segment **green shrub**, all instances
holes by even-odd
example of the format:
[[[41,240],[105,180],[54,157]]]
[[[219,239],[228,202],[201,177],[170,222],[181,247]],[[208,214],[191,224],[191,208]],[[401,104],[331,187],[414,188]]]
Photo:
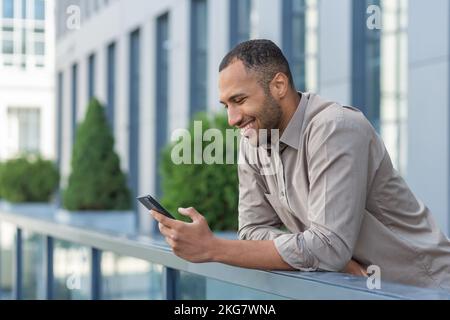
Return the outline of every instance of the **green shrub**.
[[[180,219],[188,222],[189,219],[180,215],[177,210],[180,207],[195,207],[207,220],[212,230],[217,231],[237,231],[238,219],[238,182],[237,169],[238,143],[236,138],[234,142],[225,140],[225,130],[229,128],[226,115],[220,114],[209,117],[204,114],[199,114],[196,119],[202,122],[203,132],[211,128],[219,129],[222,133],[223,139],[223,156],[225,160],[226,149],[233,150],[234,154],[234,164],[187,164],[175,165],[171,159],[172,149],[179,141],[173,142],[163,151],[160,171],[162,178],[163,197],[161,201],[164,206]],[[192,124],[189,129],[191,137],[191,156],[194,160],[194,125]],[[203,141],[203,150],[212,143]]]
[[[63,204],[66,209],[74,211],[93,210],[128,210],[131,206],[129,189],[126,184],[126,178],[120,167],[120,161],[118,156],[114,150],[114,139],[104,113],[104,109],[96,99],[93,99],[89,105],[85,119],[79,126],[76,135],[76,139],[73,150],[71,164],[72,169],[70,174],[67,188],[64,192],[63,197]]]
[[[59,183],[59,174],[54,164],[39,157],[34,159],[30,157],[23,157],[8,161],[1,166],[0,171],[0,192],[4,200],[14,203],[31,202],[49,202],[57,188]]]

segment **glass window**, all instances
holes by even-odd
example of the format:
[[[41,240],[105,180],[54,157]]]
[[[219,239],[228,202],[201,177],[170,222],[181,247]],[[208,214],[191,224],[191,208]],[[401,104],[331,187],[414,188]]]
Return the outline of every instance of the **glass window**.
[[[9,138],[10,144],[11,153],[38,153],[40,150],[40,132],[41,128],[40,109],[36,108],[9,108],[8,111]]]
[[[407,118],[408,110],[407,106],[408,100],[407,88],[408,84],[408,73],[407,75],[408,64],[407,49],[408,45],[407,40],[408,2],[404,0],[382,0],[380,4],[382,9],[382,22],[380,50],[380,89],[381,93],[380,104],[380,132],[395,168],[403,175],[406,173],[407,159]]]
[[[95,93],[95,65],[96,63],[95,54],[93,54],[89,56],[88,67],[88,97],[89,101],[94,97]]]
[[[379,65],[380,57],[380,33],[378,29],[371,30],[367,28],[367,7],[370,5],[380,5],[380,0],[366,0],[362,1],[353,1],[353,48],[352,71],[353,75],[352,92],[352,104],[361,108],[374,127],[379,131],[379,112],[380,108],[379,104],[380,90]]]
[[[40,41],[36,41],[35,44],[35,55],[37,55],[41,56],[45,55],[45,43]]]
[[[72,133],[71,131],[72,138],[72,142],[74,143],[76,136],[77,123],[78,105],[78,66],[79,65],[75,64],[72,66],[71,87],[71,106],[72,128]]]
[[[366,0],[353,2],[353,23],[352,92],[353,104],[361,109],[377,131],[381,134],[391,157],[394,167],[403,175],[406,169],[407,149],[407,68],[408,64],[407,55],[407,1],[401,0]],[[382,29],[367,29],[367,7],[373,5],[380,7]]]
[[[158,120],[156,124],[156,154],[159,155],[166,144],[168,139],[168,115],[169,75],[169,53],[167,45],[169,41],[169,15],[166,14],[159,17],[157,21],[157,70],[156,75],[157,79],[156,96],[156,105],[158,117]],[[159,173],[160,157],[158,155],[156,165],[156,170],[157,174],[156,181],[156,193],[158,197],[162,194],[161,185],[161,178]]]
[[[2,43],[3,43],[3,47],[2,52],[5,54],[13,54],[14,52],[14,42],[11,40],[3,40]]]
[[[206,110],[207,98],[207,57],[208,53],[207,48],[207,28],[207,0],[192,0],[191,11],[191,53],[190,57],[191,61],[190,102],[190,111],[191,117],[198,112]]]
[[[35,0],[35,15],[34,15],[36,20],[45,20],[45,1],[43,0]]]
[[[108,120],[113,131],[114,129],[115,104],[116,84],[116,46],[114,42],[108,46],[107,55],[107,105],[106,112]]]
[[[22,29],[22,45],[21,52],[24,56],[27,52],[27,34],[25,29]]]
[[[14,0],[2,0],[3,2],[3,17],[6,18],[14,18]]]
[[[251,4],[251,0],[230,0],[230,46],[231,48],[238,44],[250,39],[250,24]]]
[[[14,32],[14,27],[12,26],[8,26],[4,25],[2,28],[2,30],[6,32],[6,33],[13,32]]]
[[[61,169],[62,157],[62,133],[63,109],[63,105],[64,97],[63,99],[64,87],[64,76],[63,72],[59,72],[57,78],[57,115],[56,113],[57,121],[56,131],[57,149],[57,159],[58,168]]]
[[[130,163],[129,184],[133,194],[136,195],[138,191],[138,179],[139,157],[139,142],[140,98],[140,80],[141,82],[140,74],[141,70],[140,66],[141,62],[140,60],[141,56],[140,51],[141,44],[140,43],[140,30],[138,29],[130,34],[129,74],[129,117],[130,121],[129,144],[129,159]],[[136,205],[134,201],[132,205]]]
[[[317,89],[318,59],[318,15],[317,0],[285,0],[283,3],[283,50],[289,62],[294,82],[298,90],[303,91],[314,91]]]
[[[27,17],[27,0],[22,0],[22,19],[26,19]]]

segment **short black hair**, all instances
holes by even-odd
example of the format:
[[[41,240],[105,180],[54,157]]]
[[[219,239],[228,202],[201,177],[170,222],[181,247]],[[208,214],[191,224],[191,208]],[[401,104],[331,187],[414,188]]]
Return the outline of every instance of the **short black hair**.
[[[219,68],[219,73],[236,60],[242,61],[245,67],[249,70],[256,72],[260,77],[259,81],[265,91],[268,92],[270,83],[276,75],[278,73],[282,72],[288,77],[291,87],[295,89],[295,86],[289,64],[286,58],[279,47],[272,41],[264,39],[260,39],[256,40],[250,40],[239,44],[228,53],[223,59]]]

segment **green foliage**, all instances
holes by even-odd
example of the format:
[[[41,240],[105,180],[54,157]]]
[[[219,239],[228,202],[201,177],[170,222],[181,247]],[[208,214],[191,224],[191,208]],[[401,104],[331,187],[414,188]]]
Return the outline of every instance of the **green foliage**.
[[[89,105],[85,119],[79,126],[77,131],[75,144],[73,150],[71,165],[72,170],[68,182],[68,186],[63,195],[63,204],[66,209],[74,211],[93,210],[127,210],[131,208],[130,196],[130,192],[126,184],[126,178],[120,167],[120,161],[118,156],[114,150],[114,140],[111,131],[104,113],[104,109],[96,99],[93,99]]]
[[[161,203],[180,220],[189,221],[189,219],[180,215],[177,210],[180,207],[195,207],[200,213],[204,215],[213,231],[237,231],[238,219],[238,182],[237,169],[238,143],[237,139],[231,140],[226,138],[225,130],[229,128],[226,115],[220,114],[209,117],[205,114],[199,114],[195,119],[202,122],[203,132],[212,127],[221,131],[223,139],[223,154],[224,164],[215,164],[209,165],[205,163],[199,164],[193,164],[194,154],[194,123],[190,126],[189,131],[191,138],[191,154],[192,164],[185,164],[177,165],[173,163],[171,156],[173,148],[179,141],[173,142],[163,151],[160,171],[162,178],[163,197]],[[234,164],[225,165],[226,149],[234,153]],[[202,140],[203,150],[213,142]]]
[[[0,191],[1,197],[5,200],[13,203],[34,202],[49,202],[57,188],[59,183],[59,175],[57,170],[53,163],[39,157],[35,158],[27,157],[21,157],[21,158],[10,160],[0,166]]]

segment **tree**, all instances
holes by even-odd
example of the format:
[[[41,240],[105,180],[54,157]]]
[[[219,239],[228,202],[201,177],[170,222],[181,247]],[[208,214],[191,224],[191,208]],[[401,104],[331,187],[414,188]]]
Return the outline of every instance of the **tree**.
[[[104,113],[104,109],[97,99],[92,99],[89,105],[85,119],[79,126],[76,135],[76,139],[73,150],[71,164],[72,168],[67,187],[63,196],[63,204],[66,209],[74,211],[91,210],[126,210],[130,209],[130,192],[126,184],[126,178],[120,167],[120,161],[118,156],[114,150],[114,139]]]
[[[222,143],[222,153],[224,158],[228,151],[234,154],[233,164],[212,164],[193,164],[175,164],[172,160],[172,151],[177,142],[170,143],[165,149],[162,154],[161,169],[163,196],[161,201],[164,206],[180,220],[189,221],[186,217],[181,216],[176,210],[180,207],[194,207],[204,215],[213,231],[237,231],[238,219],[238,184],[237,167],[238,145],[237,138],[233,141],[223,138]],[[203,131],[214,128],[220,130],[222,137],[226,137],[225,131],[229,128],[226,115],[220,113],[210,118],[205,114],[200,114],[195,118],[202,123]],[[194,159],[194,125],[190,125],[189,131],[191,138],[190,158]],[[202,140],[202,148],[204,151],[211,142]]]

